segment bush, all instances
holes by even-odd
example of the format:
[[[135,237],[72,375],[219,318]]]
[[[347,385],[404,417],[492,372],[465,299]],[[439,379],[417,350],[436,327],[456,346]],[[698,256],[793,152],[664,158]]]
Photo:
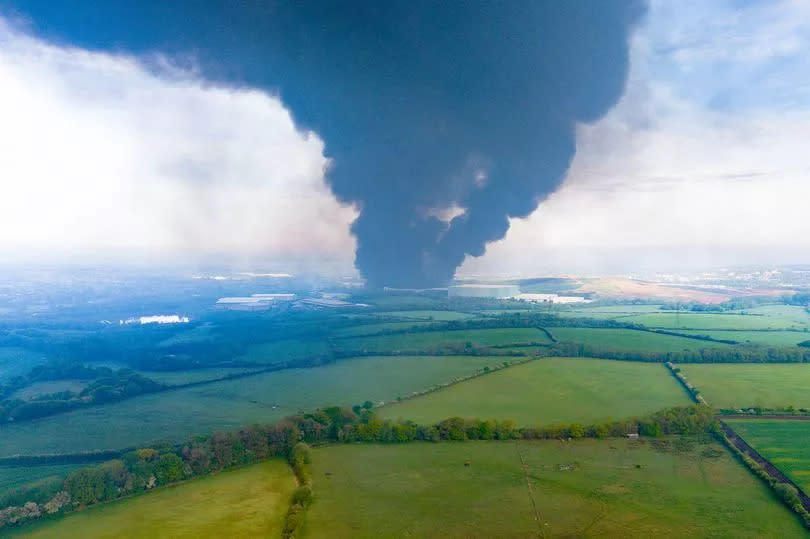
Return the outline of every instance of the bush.
[[[291,503],[300,505],[305,508],[311,504],[313,497],[313,493],[311,485],[308,484],[297,487],[293,494]]]

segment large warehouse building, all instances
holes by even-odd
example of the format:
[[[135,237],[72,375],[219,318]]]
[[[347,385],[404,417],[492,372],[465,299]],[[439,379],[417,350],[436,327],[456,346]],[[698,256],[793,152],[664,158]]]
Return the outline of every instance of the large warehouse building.
[[[519,286],[515,285],[474,284],[454,285],[448,288],[448,295],[452,297],[475,297],[498,298],[507,298],[520,294]]]

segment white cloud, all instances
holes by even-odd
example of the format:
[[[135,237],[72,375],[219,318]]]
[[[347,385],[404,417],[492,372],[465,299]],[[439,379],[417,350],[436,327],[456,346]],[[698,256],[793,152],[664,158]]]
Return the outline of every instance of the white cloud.
[[[211,86],[192,71],[180,70],[163,61],[159,74],[134,58],[50,45],[16,30],[0,18],[0,252],[50,252],[62,255],[146,252],[162,256],[222,254],[256,260],[326,258],[350,268],[355,245],[348,228],[357,211],[337,203],[324,182],[323,142],[314,134],[297,131],[287,110],[276,97],[256,90]]]
[[[468,259],[460,271],[466,273],[502,271],[509,261],[524,272],[563,267],[574,260],[593,268],[632,268],[644,259],[669,263],[699,255],[700,263],[810,262],[810,220],[807,215],[810,192],[810,156],[805,148],[810,137],[810,100],[796,99],[802,89],[810,88],[810,71],[794,72],[794,55],[805,56],[810,45],[807,18],[795,20],[802,5],[791,2],[759,6],[753,11],[711,8],[711,13],[699,12],[704,3],[692,4],[692,10],[671,11],[672,3],[654,1],[648,22],[634,38],[629,86],[619,104],[597,123],[578,127],[577,152],[564,185],[525,220],[514,220],[505,240],[490,245],[483,259]],[[750,95],[731,106],[716,106],[716,94],[729,91],[727,84],[753,79],[767,71],[769,80],[755,82],[758,88],[739,87]],[[789,100],[784,93],[769,93],[769,88],[795,88]],[[716,72],[721,81],[706,80],[706,73]],[[778,29],[786,29],[777,43]],[[727,38],[734,26],[734,39]],[[677,61],[662,69],[674,57]]]

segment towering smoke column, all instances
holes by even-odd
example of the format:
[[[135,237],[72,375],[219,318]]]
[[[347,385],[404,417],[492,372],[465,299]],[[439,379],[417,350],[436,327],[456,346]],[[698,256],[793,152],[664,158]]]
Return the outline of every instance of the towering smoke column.
[[[83,3],[21,2],[47,34],[60,35],[85,46],[140,52],[196,53],[207,78],[250,84],[277,91],[301,127],[314,130],[325,142],[332,165],[326,178],[338,199],[356,204],[361,212],[352,229],[358,240],[356,263],[370,285],[379,286],[423,287],[447,284],[466,255],[481,256],[487,243],[504,237],[510,217],[527,217],[562,180],[575,151],[574,124],[595,121],[617,101],[623,91],[628,65],[628,36],[645,9],[639,0],[358,0],[344,1],[246,0],[231,2],[109,0]]]
[[[575,123],[595,121],[622,95],[628,66],[628,33],[644,11],[640,3],[619,1],[399,2],[366,2],[325,9],[292,2],[275,11],[280,64],[284,65],[280,94],[300,122],[323,136],[332,165],[327,178],[338,199],[357,204],[361,212],[352,229],[358,240],[356,264],[371,286],[429,287],[447,285],[466,255],[481,256],[487,243],[505,237],[510,217],[526,217],[561,182],[575,152]]]

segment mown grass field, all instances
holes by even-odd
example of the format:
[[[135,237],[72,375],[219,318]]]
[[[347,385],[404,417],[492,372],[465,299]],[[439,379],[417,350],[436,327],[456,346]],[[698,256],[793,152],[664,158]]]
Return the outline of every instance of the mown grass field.
[[[744,331],[722,330],[683,330],[680,332],[692,335],[707,335],[713,338],[736,341],[745,344],[757,344],[765,346],[773,346],[777,347],[788,346],[795,346],[800,342],[810,340],[810,332],[786,331],[773,330],[765,331]]]
[[[323,367],[286,370],[177,390],[145,395],[116,403],[77,410],[32,421],[0,425],[0,456],[76,452],[97,449],[116,449],[145,444],[157,439],[182,440],[193,434],[208,434],[216,430],[235,428],[256,422],[269,423],[303,410],[309,411],[320,406],[359,404],[368,399],[374,402],[391,400],[503,362],[504,357],[430,356],[411,357],[373,357],[344,360]]]
[[[496,329],[486,329],[420,332],[413,333],[342,339],[336,342],[337,346],[349,351],[389,352],[394,351],[422,351],[444,346],[455,345],[463,346],[468,342],[475,346],[500,346],[512,344],[545,343],[551,342],[543,332],[534,328],[500,328]]]
[[[24,527],[18,530],[20,536],[31,538],[78,538],[163,537],[167,538],[186,537],[280,537],[289,501],[296,483],[290,467],[281,460],[272,460],[183,483],[145,494],[101,505],[55,520]]]
[[[806,491],[810,491],[810,421],[796,420],[770,420],[742,419],[727,421],[741,437]]]
[[[684,364],[680,366],[687,379],[700,390],[709,404],[716,408],[733,408],[759,406],[771,408],[781,406],[810,407],[810,364]]]
[[[687,350],[699,350],[704,348],[729,346],[723,343],[699,340],[638,330],[605,328],[564,328],[553,327],[547,329],[559,341],[568,341],[616,350],[654,352],[673,352]]]
[[[663,365],[582,358],[552,358],[537,360],[457,384],[433,393],[378,409],[381,417],[410,419],[423,424],[429,424],[454,416],[487,419],[512,419],[522,426],[563,422],[592,422],[640,415],[670,406],[690,404],[686,394]]]
[[[695,444],[690,448],[673,452],[654,448],[651,444],[620,440],[600,440],[522,442],[413,443],[405,445],[337,445],[313,450],[315,500],[307,514],[302,532],[305,537],[645,537],[805,537],[798,520],[754,477],[717,444]],[[538,522],[527,485],[527,478],[535,503]]]

